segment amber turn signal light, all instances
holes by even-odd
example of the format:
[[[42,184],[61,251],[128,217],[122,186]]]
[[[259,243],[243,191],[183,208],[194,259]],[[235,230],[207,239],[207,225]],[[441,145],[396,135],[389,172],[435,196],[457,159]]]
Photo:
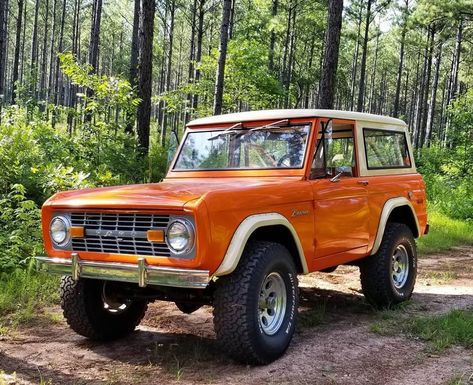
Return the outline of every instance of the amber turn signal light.
[[[71,227],[70,230],[70,234],[71,238],[84,238],[85,232],[84,227]]]
[[[164,231],[162,230],[148,230],[147,233],[147,240],[150,242],[155,242],[162,243],[165,241],[164,236]]]

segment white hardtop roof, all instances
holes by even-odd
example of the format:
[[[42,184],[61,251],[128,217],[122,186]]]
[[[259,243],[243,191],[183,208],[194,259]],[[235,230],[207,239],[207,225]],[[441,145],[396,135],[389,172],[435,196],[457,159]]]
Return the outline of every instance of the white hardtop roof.
[[[205,125],[242,122],[265,120],[279,120],[288,118],[310,118],[317,117],[341,119],[374,122],[402,126],[406,126],[405,122],[399,119],[385,116],[349,111],[317,109],[277,109],[275,110],[267,110],[253,111],[225,114],[201,118],[191,121],[186,125],[190,127],[201,125]]]

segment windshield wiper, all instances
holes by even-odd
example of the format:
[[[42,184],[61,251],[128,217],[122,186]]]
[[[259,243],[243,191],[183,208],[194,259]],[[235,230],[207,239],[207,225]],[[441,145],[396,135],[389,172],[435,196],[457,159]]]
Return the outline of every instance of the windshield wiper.
[[[249,128],[249,132],[250,132],[267,129],[270,128],[279,128],[288,124],[290,120],[286,119],[282,119],[284,120],[276,121],[276,122],[261,126],[250,129]]]
[[[290,122],[289,121],[288,119],[285,119],[261,126],[256,127],[246,130],[248,131],[243,134],[245,135],[248,133],[260,130],[263,130],[273,128],[278,128],[286,125]],[[241,122],[240,122],[226,129],[222,132],[208,139],[209,141],[217,139],[223,135],[224,135],[237,131],[244,131],[243,127]]]
[[[217,139],[224,135],[231,133],[233,131],[240,131],[243,129],[242,126],[242,122],[239,122],[226,129],[222,132],[208,139],[209,141]]]

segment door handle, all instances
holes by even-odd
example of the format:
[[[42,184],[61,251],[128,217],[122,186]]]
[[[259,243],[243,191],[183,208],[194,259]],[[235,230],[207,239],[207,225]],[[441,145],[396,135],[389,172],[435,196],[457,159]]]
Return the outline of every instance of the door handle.
[[[365,180],[361,180],[357,182],[357,183],[361,185],[366,186],[369,184],[369,181]]]

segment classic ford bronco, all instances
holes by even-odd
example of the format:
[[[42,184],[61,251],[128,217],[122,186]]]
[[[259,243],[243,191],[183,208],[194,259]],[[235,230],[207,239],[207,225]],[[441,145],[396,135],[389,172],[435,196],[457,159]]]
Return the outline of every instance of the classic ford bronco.
[[[319,271],[333,271],[339,264],[359,265],[362,290],[367,300],[376,307],[385,307],[408,299],[413,291],[417,268],[415,239],[428,232],[424,181],[417,172],[405,123],[397,119],[360,113],[324,110],[274,110],[230,114],[194,120],[188,124],[182,142],[163,183],[99,188],[57,193],[45,203],[42,210],[43,236],[48,257],[37,257],[38,269],[63,275],[61,286],[61,303],[65,318],[74,331],[91,339],[108,340],[121,337],[133,331],[143,317],[150,301],[159,300],[173,301],[182,312],[191,313],[207,303],[214,307],[214,323],[217,339],[236,360],[254,364],[269,363],[284,354],[294,333],[298,310],[298,275]]]

